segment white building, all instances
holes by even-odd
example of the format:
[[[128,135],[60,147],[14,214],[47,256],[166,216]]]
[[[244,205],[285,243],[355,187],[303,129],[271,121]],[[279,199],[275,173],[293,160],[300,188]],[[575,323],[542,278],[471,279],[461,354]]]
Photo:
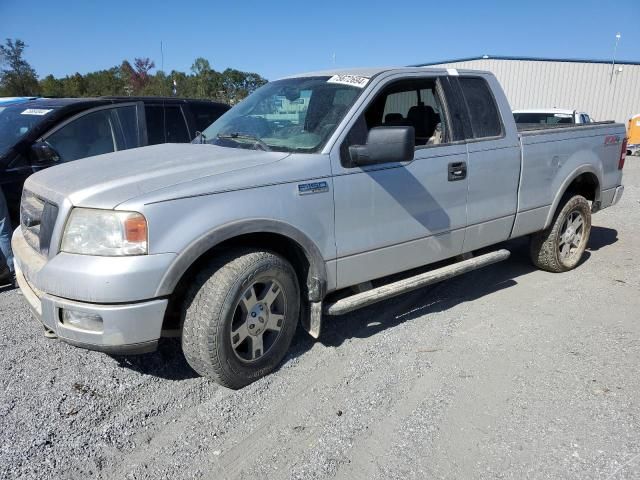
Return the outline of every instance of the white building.
[[[502,85],[513,109],[557,107],[587,112],[596,120],[614,120],[626,124],[634,114],[640,113],[640,62],[615,61],[615,66],[612,61],[596,60],[561,59],[492,56],[484,56],[417,65],[421,66],[484,70],[494,73]]]

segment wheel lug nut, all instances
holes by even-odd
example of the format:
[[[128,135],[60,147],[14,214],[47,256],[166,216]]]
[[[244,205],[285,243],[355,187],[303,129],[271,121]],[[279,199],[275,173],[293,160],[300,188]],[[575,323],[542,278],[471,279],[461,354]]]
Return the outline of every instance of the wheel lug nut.
[[[260,305],[259,308],[261,311],[264,310],[264,306],[262,305]]]
[[[264,318],[263,317],[259,317],[259,321],[262,323],[264,323]]]
[[[253,324],[249,324],[248,328],[251,330],[253,330],[255,327],[255,325]]]
[[[251,312],[251,317],[255,318],[257,314],[255,313],[257,312]]]

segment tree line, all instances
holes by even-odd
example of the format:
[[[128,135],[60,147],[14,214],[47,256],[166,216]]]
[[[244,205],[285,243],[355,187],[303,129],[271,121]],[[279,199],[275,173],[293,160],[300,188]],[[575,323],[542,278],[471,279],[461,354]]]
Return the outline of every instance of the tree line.
[[[76,73],[62,78],[57,78],[50,74],[39,80],[36,72],[24,58],[25,43],[21,40],[6,39],[5,45],[0,45],[0,96],[84,97],[101,96],[171,96],[210,99],[232,104],[236,103],[244,98],[254,90],[268,81],[258,74],[229,68],[217,72],[206,58],[196,58],[189,73],[176,71],[166,72],[155,69],[155,63],[150,58],[135,58],[132,64],[126,59],[118,66],[85,74]]]

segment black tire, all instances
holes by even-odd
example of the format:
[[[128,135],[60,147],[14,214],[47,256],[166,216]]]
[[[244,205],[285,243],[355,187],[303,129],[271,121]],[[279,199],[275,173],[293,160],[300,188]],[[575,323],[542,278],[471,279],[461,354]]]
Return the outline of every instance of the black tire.
[[[241,388],[266,375],[276,368],[287,352],[297,327],[300,305],[300,291],[295,271],[285,259],[271,252],[249,249],[223,251],[219,257],[198,274],[186,297],[182,338],[182,348],[187,361],[196,372],[226,387],[236,389]],[[253,310],[262,305],[266,307],[268,293],[276,296],[268,306],[269,314],[265,310],[256,317]],[[258,349],[254,352],[254,341],[259,335],[248,334],[250,326],[254,332],[261,328],[260,345],[265,351]],[[233,342],[241,337],[237,334],[244,327],[245,340],[234,348]],[[260,299],[252,311],[247,311],[247,304],[251,304],[252,299]],[[273,319],[273,328],[281,328],[277,331],[269,329]]]
[[[568,198],[556,214],[550,227],[531,236],[530,252],[533,263],[540,269],[556,273],[564,272],[575,268],[581,260],[588,242],[591,228],[591,207],[587,200],[578,194]],[[569,252],[566,256],[562,254],[561,249],[565,251],[567,243],[563,235],[570,219],[578,215],[582,217],[582,230],[578,229],[576,236],[571,238],[577,239],[577,233],[581,233],[577,244],[574,248],[572,243],[569,243]]]

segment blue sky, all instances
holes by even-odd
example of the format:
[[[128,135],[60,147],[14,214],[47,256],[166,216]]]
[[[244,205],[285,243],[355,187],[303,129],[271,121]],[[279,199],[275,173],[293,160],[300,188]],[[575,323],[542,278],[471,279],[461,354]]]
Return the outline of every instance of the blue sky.
[[[230,67],[259,73],[270,79],[293,73],[332,67],[335,52],[335,67],[400,65],[487,54],[500,55],[611,59],[616,31],[622,34],[617,55],[619,59],[640,61],[640,0],[594,1],[590,0],[482,1],[346,1],[248,1],[242,2],[156,1],[152,2],[111,0],[107,2],[83,1],[0,0],[0,38],[21,38],[29,47],[25,56],[41,77],[51,73],[57,76],[108,68],[135,57],[151,57],[160,69],[160,41],[164,44],[164,66],[166,71],[175,70],[188,71],[196,56],[206,57],[217,70]]]

